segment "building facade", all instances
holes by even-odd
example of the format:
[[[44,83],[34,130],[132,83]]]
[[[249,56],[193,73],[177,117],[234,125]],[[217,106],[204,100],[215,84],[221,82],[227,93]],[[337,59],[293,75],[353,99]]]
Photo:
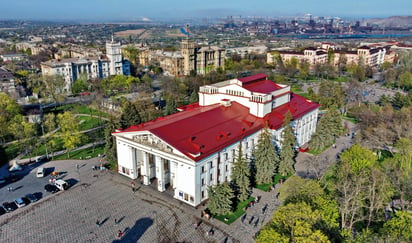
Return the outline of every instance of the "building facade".
[[[174,76],[179,76],[188,75],[192,72],[203,75],[218,68],[224,69],[225,63],[225,49],[214,46],[204,46],[202,47],[196,46],[194,42],[188,38],[182,40],[179,51],[174,51],[152,50],[146,49],[141,51],[139,55],[139,63],[144,66],[148,66],[151,64],[159,65],[165,73]]]
[[[55,59],[41,63],[42,75],[45,76],[53,76],[58,75],[62,77],[65,81],[65,85],[64,90],[67,92],[71,90],[71,87],[75,80],[77,80],[82,74],[86,75],[87,79],[98,78],[104,78],[109,77],[110,73],[109,72],[110,64],[109,60],[105,59],[95,58],[89,57],[91,58],[77,58]]]
[[[180,112],[148,122],[129,127],[123,130],[118,130],[112,134],[116,141],[119,173],[132,179],[140,178],[146,186],[155,182],[159,191],[165,191],[167,187],[174,191],[174,198],[195,207],[208,198],[207,187],[227,181],[230,181],[233,163],[236,157],[240,145],[246,159],[252,158],[254,149],[258,143],[259,136],[264,128],[268,127],[272,135],[273,143],[280,147],[281,136],[284,117],[289,111],[293,118],[291,125],[297,140],[297,147],[305,146],[316,129],[319,105],[291,92],[290,86],[276,84],[266,79],[266,75],[260,74],[238,79],[233,79],[214,84],[201,87],[199,91],[199,102],[179,108]]]
[[[328,62],[328,50],[333,48],[333,58],[330,63],[335,66],[338,66],[340,61],[343,56],[346,61],[346,64],[357,64],[361,62],[366,65],[372,67],[376,67],[382,64],[383,62],[388,60],[385,56],[389,49],[385,47],[367,46],[362,46],[354,50],[336,50],[333,44],[327,43],[322,43],[322,46],[319,48],[311,47],[305,48],[302,52],[290,51],[281,51],[271,52],[267,53],[267,63],[272,64],[276,63],[276,56],[279,55],[283,62],[289,62],[292,58],[296,59],[300,62],[305,61],[310,64],[310,68],[314,69],[316,64],[324,64]]]
[[[51,76],[58,75],[62,76],[65,81],[65,91],[70,91],[73,82],[79,78],[83,73],[88,79],[95,78],[106,78],[112,75],[117,75],[121,74],[126,75],[130,75],[130,64],[128,60],[123,60],[120,48],[120,43],[115,43],[114,41],[106,43],[106,56],[82,57],[59,59],[55,59],[41,63],[42,75],[45,76]]]

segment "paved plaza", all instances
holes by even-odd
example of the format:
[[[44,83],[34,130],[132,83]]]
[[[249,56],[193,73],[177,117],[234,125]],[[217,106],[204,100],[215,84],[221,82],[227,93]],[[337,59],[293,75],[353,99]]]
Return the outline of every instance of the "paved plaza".
[[[215,219],[207,220],[201,217],[201,213],[205,206],[194,208],[173,198],[171,189],[163,193],[157,191],[155,183],[150,186],[141,185],[139,181],[136,182],[136,191],[132,192],[131,180],[114,172],[103,170],[92,170],[93,166],[99,166],[99,158],[94,158],[86,161],[70,160],[53,161],[42,164],[32,164],[24,167],[24,177],[19,181],[0,187],[0,202],[11,201],[26,194],[38,191],[43,192],[44,197],[39,201],[10,213],[0,216],[0,242],[135,242],[248,242],[254,242],[254,237],[261,227],[270,221],[274,211],[280,203],[276,198],[277,190],[270,192],[264,192],[253,188],[253,197],[261,196],[260,202],[249,208],[244,216],[230,225],[225,224]],[[43,191],[43,187],[47,182],[48,178],[36,178],[35,173],[38,166],[45,167],[49,174],[53,170],[60,172],[60,177],[71,182],[72,186],[69,190],[51,194]],[[350,136],[342,136],[336,140],[336,148],[331,147],[318,156],[317,160],[323,165],[321,169],[325,169],[336,160],[336,154],[352,146],[353,140]],[[303,177],[315,177],[310,162],[314,156],[307,153],[299,153],[295,167],[297,174]],[[351,123],[349,127],[351,132],[356,131],[356,127]],[[117,236],[119,230],[125,233],[120,240]],[[6,189],[11,186],[15,189],[12,193]],[[207,234],[212,228],[214,232],[213,236]],[[199,227],[195,228],[194,223],[200,223]],[[4,174],[7,165],[0,173]],[[98,220],[100,225],[95,225]]]
[[[275,192],[268,192],[254,191],[254,196],[262,196],[261,202],[248,210],[246,216],[243,220],[239,219],[229,226],[215,219],[207,220],[200,218],[202,208],[194,208],[172,198],[170,191],[161,193],[151,186],[142,186],[138,181],[136,187],[137,191],[133,192],[128,178],[109,171],[92,170],[92,166],[100,164],[98,158],[94,158],[87,161],[53,161],[41,165],[62,172],[62,178],[75,183],[69,190],[60,192],[53,195],[44,192],[44,198],[37,202],[7,214],[0,216],[0,242],[254,242],[253,238],[263,224],[269,221],[275,208],[279,203],[274,200]],[[9,201],[30,192],[43,191],[43,187],[47,182],[47,178],[40,179],[43,183],[35,183],[36,190],[26,183],[33,184],[36,179],[34,173],[37,167],[32,165],[28,169],[27,175],[20,181],[13,183],[13,186],[22,185],[20,189],[11,193],[6,191],[7,185],[0,188],[3,201]],[[116,235],[119,231],[126,232],[120,240]],[[197,222],[202,222],[196,230],[193,224]],[[211,230],[215,231],[213,235],[206,234]],[[267,209],[264,213],[262,209],[266,204]],[[101,226],[96,225],[97,220]]]

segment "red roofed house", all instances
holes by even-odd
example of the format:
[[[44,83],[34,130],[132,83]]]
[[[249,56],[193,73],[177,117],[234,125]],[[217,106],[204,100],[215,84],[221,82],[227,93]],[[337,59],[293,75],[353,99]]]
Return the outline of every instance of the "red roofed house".
[[[158,190],[165,191],[168,184],[173,188],[175,198],[195,207],[208,198],[206,187],[230,180],[232,166],[240,142],[246,158],[251,158],[254,147],[257,145],[260,132],[268,124],[275,144],[279,144],[284,116],[289,110],[293,117],[292,125],[297,139],[297,147],[306,146],[316,128],[319,105],[291,92],[290,86],[277,84],[267,80],[265,74],[258,74],[253,76],[237,79],[233,79],[214,84],[200,87],[199,96],[199,102],[178,108],[180,112],[148,122],[117,131],[112,135],[116,137],[119,173],[133,179],[141,177],[144,184],[148,185],[156,178]]]

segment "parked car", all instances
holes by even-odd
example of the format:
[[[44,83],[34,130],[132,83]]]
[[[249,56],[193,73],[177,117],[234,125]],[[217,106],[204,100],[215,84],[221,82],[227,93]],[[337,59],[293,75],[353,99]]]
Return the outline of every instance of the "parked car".
[[[22,198],[18,198],[14,200],[15,204],[20,208],[26,206],[26,204],[23,200]]]
[[[69,188],[69,184],[65,181],[61,179],[57,179],[59,180],[56,180],[54,184],[59,190],[64,191],[62,190],[67,190]]]
[[[30,204],[31,202],[28,198],[24,197],[21,198],[26,205]]]
[[[42,162],[47,162],[48,160],[47,156],[45,155],[41,156],[40,156],[35,159],[36,164],[37,163]]]
[[[36,192],[32,194],[29,194],[31,193],[25,195],[25,199],[26,198],[31,202],[35,202],[42,198],[42,193],[40,192]]]
[[[45,191],[52,193],[55,193],[59,191],[59,190],[55,185],[47,184],[44,186]]]
[[[14,173],[11,173],[9,176],[9,180],[10,182],[14,182],[19,180],[22,179],[22,176],[18,174]]]
[[[0,215],[2,215],[6,213],[6,211],[3,206],[0,206]]]
[[[18,207],[15,202],[6,202],[2,204],[4,205],[3,206],[6,211],[7,212],[11,212],[17,209]]]

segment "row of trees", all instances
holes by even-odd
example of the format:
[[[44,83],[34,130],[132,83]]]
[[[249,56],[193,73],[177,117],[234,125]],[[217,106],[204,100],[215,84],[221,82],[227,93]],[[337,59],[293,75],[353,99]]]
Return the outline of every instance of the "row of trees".
[[[276,147],[272,140],[272,136],[268,128],[265,128],[260,135],[257,147],[253,154],[253,158],[249,162],[244,156],[241,145],[239,146],[236,157],[232,166],[231,181],[216,185],[208,187],[208,197],[209,195],[208,207],[212,214],[217,215],[222,215],[230,213],[235,207],[238,202],[246,201],[250,195],[252,185],[259,184],[274,184],[274,175],[278,173],[284,176],[290,175],[294,172],[295,154],[295,148],[296,142],[292,129],[290,125],[291,117],[290,113],[286,113],[284,121],[284,127],[282,132],[281,149],[279,153],[276,151]]]
[[[21,113],[20,106],[13,100],[4,93],[0,93],[0,126],[4,128],[0,132],[0,136],[1,142],[16,140],[18,146],[17,150],[21,151],[25,150],[31,155],[38,152],[34,148],[41,143],[45,144],[51,152],[60,146],[68,151],[68,155],[71,150],[81,143],[84,136],[79,131],[79,126],[75,116],[69,112],[62,113],[55,116],[54,113],[49,113],[45,115],[43,120],[38,124],[29,122],[25,119]],[[5,153],[1,159],[2,162],[12,158],[6,158]],[[49,134],[44,136],[44,132]]]
[[[369,242],[385,241],[390,242],[410,242],[412,238],[412,219],[407,211],[411,205],[407,203],[410,199],[412,172],[410,165],[412,140],[404,140],[396,145],[401,152],[380,162],[372,151],[359,145],[355,145],[341,154],[341,158],[336,165],[331,168],[321,180],[303,179],[297,176],[290,177],[279,190],[283,203],[274,214],[272,220],[258,235],[257,242]],[[388,210],[392,195],[400,199],[400,206],[394,206]]]

